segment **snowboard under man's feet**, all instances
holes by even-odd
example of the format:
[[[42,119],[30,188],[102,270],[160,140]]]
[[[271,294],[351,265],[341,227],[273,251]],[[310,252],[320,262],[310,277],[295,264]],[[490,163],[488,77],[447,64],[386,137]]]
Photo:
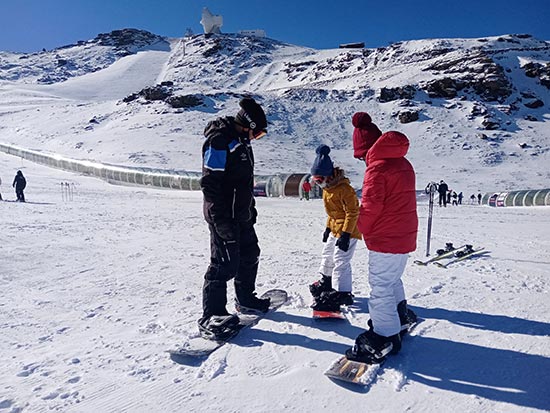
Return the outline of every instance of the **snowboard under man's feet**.
[[[267,312],[257,312],[253,314],[228,314],[211,318],[212,317],[199,319],[199,335],[195,337],[189,337],[166,351],[172,357],[178,358],[178,360],[193,360],[193,362],[206,359],[212,353],[232,340],[244,330],[252,327],[265,317],[285,304],[288,300],[288,295],[285,290],[277,289],[272,289],[263,293],[259,298],[262,299],[270,298],[270,306]],[[215,331],[211,331],[213,327],[219,329]]]

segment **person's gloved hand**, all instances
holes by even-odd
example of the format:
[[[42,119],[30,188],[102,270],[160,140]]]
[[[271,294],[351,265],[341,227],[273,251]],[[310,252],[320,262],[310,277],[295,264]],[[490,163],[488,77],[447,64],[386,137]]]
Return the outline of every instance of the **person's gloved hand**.
[[[347,252],[349,248],[350,240],[350,233],[346,232],[342,232],[340,237],[336,242],[336,246],[338,246],[342,251]]]
[[[331,229],[327,227],[324,232],[323,235],[322,239],[323,243],[326,243],[331,232]]]
[[[234,242],[237,238],[237,225],[232,222],[227,222],[223,221],[218,223],[214,223],[214,225],[216,232],[223,241],[232,241]]]

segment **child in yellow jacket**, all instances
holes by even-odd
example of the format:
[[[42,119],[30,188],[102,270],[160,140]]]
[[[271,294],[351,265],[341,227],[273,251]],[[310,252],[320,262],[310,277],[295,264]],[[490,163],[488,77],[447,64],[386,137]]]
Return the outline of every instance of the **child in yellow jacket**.
[[[323,188],[323,199],[326,212],[328,216],[326,226],[322,239],[324,243],[319,271],[322,278],[310,285],[310,290],[315,300],[312,309],[322,311],[340,311],[340,305],[353,305],[351,260],[355,251],[357,240],[361,240],[361,234],[357,228],[357,221],[359,214],[359,202],[355,191],[351,185],[349,179],[344,176],[344,171],[339,168],[335,168],[329,155],[331,149],[326,145],[320,145],[316,150],[317,155],[311,170],[314,183]],[[333,283],[336,289],[332,289]]]

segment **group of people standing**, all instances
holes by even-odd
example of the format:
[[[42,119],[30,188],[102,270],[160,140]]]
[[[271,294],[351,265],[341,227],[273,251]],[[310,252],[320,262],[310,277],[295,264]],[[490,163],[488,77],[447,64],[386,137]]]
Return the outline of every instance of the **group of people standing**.
[[[392,131],[382,133],[366,112],[358,112],[352,116],[354,157],[366,163],[361,203],[341,168],[335,167],[330,157],[330,147],[321,144],[316,150],[316,157],[311,170],[312,182],[321,188],[327,217],[326,227],[322,235],[324,246],[321,254],[320,279],[309,286],[314,299],[313,308],[337,309],[353,303],[351,261],[358,241],[364,238],[369,252],[369,281],[371,288],[368,329],[357,337],[355,344],[347,353],[348,358],[358,360],[382,359],[390,352],[397,353],[401,347],[401,337],[417,316],[407,307],[402,278],[409,253],[415,250],[418,227],[415,188],[415,171],[405,156],[409,146],[409,140],[403,133]],[[257,215],[253,194],[254,160],[251,142],[261,138],[267,134],[267,118],[261,106],[253,98],[244,98],[239,103],[240,109],[236,116],[218,118],[208,123],[204,132],[206,138],[202,150],[203,163],[201,185],[204,201],[204,216],[210,230],[211,250],[210,263],[204,277],[203,294],[203,315],[198,321],[199,330],[204,337],[211,339],[223,339],[224,334],[239,323],[239,316],[227,311],[227,282],[234,279],[236,306],[239,311],[268,312],[270,300],[257,297],[255,287],[260,251],[254,227]]]
[[[447,204],[451,205],[462,205],[463,197],[463,193],[461,192],[457,194],[454,190],[449,189],[447,183],[442,179],[437,186],[439,206],[447,207]],[[470,197],[470,203],[474,204],[476,200],[476,195],[473,193]],[[482,194],[478,192],[477,199],[478,204],[481,204]]]
[[[26,187],[26,180],[21,171],[17,171],[17,172],[13,182],[12,185],[15,189],[17,200],[17,201],[21,202],[25,202],[24,190]],[[3,200],[2,196],[0,192],[0,200]],[[2,182],[0,177],[0,179],[0,186]]]
[[[368,279],[371,290],[368,306],[370,318],[367,329],[356,338],[355,345],[346,352],[347,359],[362,361],[382,360],[389,353],[395,354],[400,350],[402,336],[416,319],[416,315],[407,306],[402,279],[409,253],[415,250],[418,227],[415,186],[415,171],[405,156],[409,147],[409,140],[403,133],[395,131],[382,133],[366,112],[357,112],[352,116],[354,157],[364,162],[366,166],[360,203],[343,170],[334,166],[329,156],[330,148],[323,144],[316,149],[317,156],[311,169],[314,183],[323,188],[323,201],[328,218],[322,240],[325,244],[321,253],[320,279],[309,286],[314,299],[313,310],[338,311],[341,305],[353,305],[351,260],[358,240],[364,240],[369,251]]]

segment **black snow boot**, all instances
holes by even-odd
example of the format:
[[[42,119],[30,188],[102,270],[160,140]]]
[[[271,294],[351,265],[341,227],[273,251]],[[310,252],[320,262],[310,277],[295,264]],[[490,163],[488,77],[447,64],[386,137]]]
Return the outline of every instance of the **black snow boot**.
[[[310,291],[315,300],[316,299],[324,292],[333,290],[332,289],[332,277],[321,274],[321,279],[315,282],[309,286]]]
[[[199,332],[203,338],[211,340],[224,340],[232,336],[236,330],[239,323],[239,319],[237,315],[233,314],[229,314],[225,315],[213,315],[201,318],[198,321]]]
[[[340,304],[340,305],[344,305],[348,306],[353,305],[354,301],[354,297],[352,293],[350,292],[337,292],[337,299]]]
[[[369,329],[356,338],[354,346],[346,351],[346,357],[351,360],[369,363],[381,363],[386,358],[388,354],[397,354],[401,348],[401,338],[398,334],[388,337],[382,336],[374,332],[373,329]]]
[[[403,300],[398,304],[397,309],[401,325],[401,330],[400,334],[402,338],[408,331],[417,321],[417,316],[412,310],[407,307],[407,301]]]
[[[244,314],[248,313],[251,314],[260,312],[261,313],[266,313],[269,309],[270,303],[271,301],[269,297],[264,299],[256,297],[256,293],[243,297],[236,298],[236,302],[235,306],[237,311]]]
[[[314,302],[311,306],[312,309],[318,311],[324,311],[333,312],[340,311],[340,305],[339,294],[336,290],[326,291],[322,292],[319,296],[315,298]]]

